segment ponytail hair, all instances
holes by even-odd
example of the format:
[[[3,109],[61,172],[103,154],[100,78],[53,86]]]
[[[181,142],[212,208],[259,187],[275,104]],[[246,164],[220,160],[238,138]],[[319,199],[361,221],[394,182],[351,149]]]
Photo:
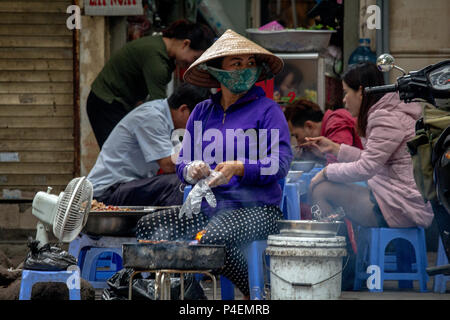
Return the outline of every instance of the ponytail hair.
[[[188,39],[190,40],[190,48],[194,50],[199,50],[203,51],[209,48],[213,44],[215,35],[206,25],[198,23],[194,23],[184,19],[173,22],[168,28],[162,31],[163,37],[169,38],[173,38],[181,40]]]
[[[358,135],[362,137],[366,137],[366,133],[368,117],[368,113],[371,107],[379,101],[384,95],[383,93],[366,95],[364,91],[366,87],[380,86],[384,85],[384,78],[382,72],[378,70],[377,66],[371,62],[365,62],[350,66],[346,73],[341,77],[347,86],[356,91],[357,91],[362,87],[363,96],[357,122],[357,127]]]

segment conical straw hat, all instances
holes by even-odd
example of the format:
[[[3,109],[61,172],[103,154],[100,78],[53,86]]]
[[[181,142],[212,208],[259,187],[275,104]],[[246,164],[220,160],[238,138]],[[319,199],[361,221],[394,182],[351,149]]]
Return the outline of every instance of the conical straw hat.
[[[187,82],[201,87],[216,88],[220,87],[220,83],[212,76],[206,70],[202,70],[199,65],[214,59],[227,56],[245,54],[255,54],[259,63],[265,62],[269,67],[273,75],[279,73],[283,67],[283,60],[255,43],[240,35],[232,30],[228,29],[225,33],[192,64],[184,74],[183,78]],[[264,70],[258,80],[259,81],[265,80],[268,76]]]

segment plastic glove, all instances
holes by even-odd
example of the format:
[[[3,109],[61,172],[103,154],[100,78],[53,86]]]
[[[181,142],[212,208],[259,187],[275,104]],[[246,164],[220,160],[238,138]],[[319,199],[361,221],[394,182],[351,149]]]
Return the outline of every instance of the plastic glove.
[[[196,183],[201,179],[208,177],[211,171],[211,170],[210,166],[206,163],[202,161],[198,160],[196,160],[186,165],[186,166],[183,171],[183,176],[184,180],[190,184],[194,184]]]
[[[215,171],[211,171],[210,175],[205,179],[207,182],[210,188],[212,188],[216,187],[220,185],[227,184],[228,182],[225,176],[222,172]]]
[[[180,220],[185,214],[187,218],[192,219],[193,215],[200,213],[203,198],[205,198],[211,207],[216,207],[217,205],[216,199],[208,183],[207,179],[202,179],[193,187],[186,200],[180,210],[179,215]]]

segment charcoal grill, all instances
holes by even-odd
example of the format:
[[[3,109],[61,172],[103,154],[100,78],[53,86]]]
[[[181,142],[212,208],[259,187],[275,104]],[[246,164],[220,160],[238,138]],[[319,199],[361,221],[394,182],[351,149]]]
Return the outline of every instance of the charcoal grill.
[[[201,273],[206,275],[212,279],[213,283],[213,298],[216,299],[216,278],[210,273],[215,269],[220,269],[224,266],[225,260],[225,245],[216,245],[194,244],[189,241],[163,241],[155,243],[135,243],[122,245],[123,259],[123,263],[124,267],[134,268],[135,272],[130,276],[129,289],[129,298],[131,301],[132,291],[132,280],[135,275],[144,272],[156,273],[155,286],[155,292],[160,299],[170,299],[170,276],[173,274],[180,274],[181,294],[181,299],[184,299],[184,274],[189,273]]]

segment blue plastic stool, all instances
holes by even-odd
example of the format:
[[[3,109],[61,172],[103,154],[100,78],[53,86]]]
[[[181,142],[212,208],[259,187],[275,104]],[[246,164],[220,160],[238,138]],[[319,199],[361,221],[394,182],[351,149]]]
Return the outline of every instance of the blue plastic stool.
[[[423,228],[366,228],[360,227],[358,235],[358,251],[356,259],[354,290],[360,290],[364,281],[368,279],[369,275],[367,272],[367,266],[375,266],[379,267],[380,274],[380,287],[369,288],[369,292],[383,292],[383,282],[386,280],[398,280],[400,288],[412,288],[412,280],[419,280],[420,292],[427,292],[427,286],[428,276],[426,272],[427,262],[427,255],[425,237],[425,233]],[[396,268],[393,272],[388,272],[392,267],[392,259],[386,258],[385,249],[391,241],[394,241],[396,258],[395,260]],[[404,240],[408,241],[412,246],[413,252],[410,250],[410,246],[405,244]],[[390,267],[386,267],[386,259],[390,265]],[[412,256],[416,257],[414,266]]]
[[[34,284],[42,282],[61,282],[66,284],[69,290],[69,300],[81,300],[80,287],[80,276],[78,270],[68,271],[43,271],[27,270],[23,270],[19,297],[19,300],[31,300],[32,289]]]
[[[450,276],[440,275],[436,275],[434,278],[433,292],[438,293],[445,293],[446,291],[447,282],[450,281]],[[438,247],[436,265],[437,266],[445,265],[449,263],[443,245],[441,238],[439,237],[438,243]]]
[[[249,280],[250,296],[250,300],[260,300],[264,299],[264,258],[264,252],[267,246],[267,240],[260,240],[258,241],[252,241],[244,250],[247,259]],[[293,220],[300,220],[300,209],[299,184],[295,183],[285,183],[285,178],[278,181],[283,192],[280,207],[283,212],[284,219]],[[234,286],[231,281],[221,275],[221,292],[223,300],[234,300]]]
[[[115,273],[119,271],[123,268],[122,263],[122,243],[135,243],[137,238],[115,237],[109,237],[109,236],[93,238],[81,233],[77,238],[70,243],[68,252],[75,257],[77,257],[78,265],[81,271],[81,277],[86,280],[89,281],[94,288],[103,288],[107,287],[106,281]],[[104,270],[97,270],[100,268]]]
[[[119,253],[109,251],[107,252],[101,253],[98,257],[96,264],[97,269],[94,271],[96,276],[94,280],[103,282],[102,287],[105,285],[103,281],[107,281],[110,278],[119,270],[123,269],[122,258]]]
[[[280,207],[286,220],[300,220],[300,187],[299,183],[286,183],[282,188],[283,192],[282,197],[282,201]]]
[[[122,269],[122,252],[121,248],[89,248],[86,252],[83,261],[80,261],[81,277],[89,281],[94,288],[106,288],[107,285],[106,281],[115,273]],[[103,269],[107,269],[107,271],[104,270],[100,271],[98,269],[99,267]]]
[[[316,174],[323,170],[323,167],[317,167],[313,168],[311,171],[307,172],[313,175],[317,175]]]
[[[222,300],[234,300],[235,296],[234,288],[234,284],[229,279],[222,275],[220,277],[221,297]]]
[[[264,280],[264,263],[263,259],[266,259],[266,264],[268,264],[268,260],[264,255],[265,250],[267,247],[267,240],[261,240],[257,241],[253,241],[246,246],[243,250],[247,259],[249,280],[250,296],[251,300],[264,300],[264,289],[265,285]],[[234,284],[227,278],[221,275],[220,279],[222,300],[234,300],[235,296],[234,289]]]
[[[260,300],[264,299],[264,290],[265,286],[264,279],[264,259],[266,259],[266,264],[268,264],[266,258],[264,254],[267,247],[267,241],[265,240],[251,242],[246,249],[246,253],[248,268],[250,295],[250,300]]]

